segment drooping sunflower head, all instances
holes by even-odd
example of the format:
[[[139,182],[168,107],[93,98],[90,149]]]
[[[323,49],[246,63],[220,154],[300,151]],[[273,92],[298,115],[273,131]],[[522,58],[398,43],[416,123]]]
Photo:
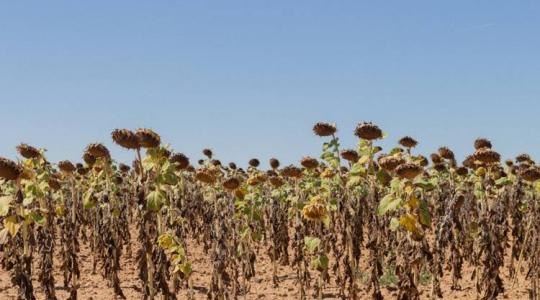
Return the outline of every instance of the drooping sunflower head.
[[[307,169],[312,170],[318,167],[319,165],[319,161],[318,163],[317,159],[307,156],[305,157],[303,157],[300,162],[302,166],[306,168]]]
[[[342,158],[352,163],[355,163],[359,158],[358,152],[356,150],[352,149],[345,149],[347,150],[342,150],[340,154]]]
[[[491,141],[485,138],[477,138],[474,142],[474,148],[477,150],[484,148],[492,148],[492,144]]]
[[[16,180],[20,177],[23,172],[23,170],[18,164],[11,160],[6,158],[0,157],[0,178],[2,178],[8,180]]]
[[[363,139],[371,141],[372,140],[379,139],[383,137],[383,133],[381,129],[376,125],[370,122],[364,122],[358,124],[355,130],[355,135],[360,138]]]
[[[141,147],[140,140],[139,142],[139,138],[133,131],[126,129],[115,129],[111,134],[113,141],[120,146],[127,149],[137,149]]]
[[[248,163],[249,163],[250,166],[256,168],[260,165],[260,161],[256,158],[251,158],[253,159],[250,159]]]
[[[279,160],[275,158],[271,158],[269,161],[269,165],[270,163],[271,168],[275,170],[275,169],[279,168],[280,164]]]
[[[397,176],[401,178],[405,178],[411,180],[413,179],[422,173],[423,169],[422,167],[416,164],[412,163],[405,163],[396,167],[395,172]]]
[[[317,122],[313,127],[313,131],[316,135],[322,137],[334,135],[337,130],[335,125],[329,123],[323,122]]]
[[[98,158],[110,159],[110,153],[107,147],[100,143],[93,143],[88,145],[85,151],[86,152],[92,155],[95,159]]]
[[[20,155],[24,157],[25,158],[30,159],[39,158],[41,155],[40,151],[36,148],[24,143],[20,143],[16,148]]]
[[[66,173],[73,173],[76,169],[75,165],[69,161],[68,160],[65,160],[58,162],[58,166],[60,170]]]
[[[160,136],[157,133],[150,129],[146,128],[140,128],[135,133],[138,138],[141,147],[146,148],[155,148],[160,146],[161,140]]]
[[[452,150],[451,150],[447,147],[440,147],[438,150],[438,152],[439,156],[445,159],[450,160],[454,160],[455,158],[455,156]]]
[[[177,169],[181,170],[186,169],[189,165],[189,158],[185,155],[182,153],[175,153],[170,156],[169,160],[177,165]]]
[[[475,151],[473,155],[475,159],[481,162],[486,163],[496,163],[500,161],[500,154],[496,152],[489,148],[482,148],[480,149]]]
[[[413,148],[417,146],[418,142],[413,138],[409,136],[405,136],[399,140],[399,144],[403,146],[404,147],[409,148]]]
[[[229,177],[231,178],[227,178],[223,183],[223,186],[226,190],[233,191],[237,189],[240,185],[240,181],[238,178],[234,177]]]

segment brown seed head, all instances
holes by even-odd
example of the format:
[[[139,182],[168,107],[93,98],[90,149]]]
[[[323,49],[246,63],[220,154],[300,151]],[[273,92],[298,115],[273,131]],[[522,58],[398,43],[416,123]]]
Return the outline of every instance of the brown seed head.
[[[281,174],[286,177],[295,178],[300,178],[302,175],[302,170],[296,166],[290,165],[285,167],[281,170]]]
[[[93,155],[86,151],[83,154],[83,159],[87,165],[92,166],[95,164],[96,160],[96,159]]]
[[[21,175],[23,171],[23,169],[13,161],[6,158],[0,157],[0,178],[3,178],[7,180],[17,180]]]
[[[120,146],[127,149],[137,149],[141,147],[140,142],[138,137],[135,133],[130,130],[126,129],[115,129],[111,134],[113,141]]]
[[[383,134],[381,129],[376,125],[370,122],[365,122],[358,124],[355,130],[355,135],[360,138],[367,140],[373,140],[382,138]]]
[[[178,170],[186,169],[189,165],[189,158],[185,155],[181,153],[176,153],[172,155],[171,156],[169,159],[171,162],[176,163],[177,167]]]
[[[212,150],[208,148],[206,148],[202,150],[203,155],[207,156],[208,158],[212,158],[213,154]]]
[[[259,159],[253,158],[249,160],[249,164],[250,166],[255,168],[259,166],[260,165],[260,161],[258,160]]]
[[[223,182],[223,187],[228,190],[231,191],[235,190],[236,189],[240,186],[240,180],[235,177],[230,177]]]
[[[313,130],[315,134],[322,137],[326,136],[330,136],[334,134],[336,131],[337,130],[335,126],[331,124],[323,122],[318,122],[313,126]]]
[[[342,158],[352,163],[357,162],[359,158],[359,156],[356,150],[351,149],[342,150],[340,154]]]
[[[275,169],[279,168],[280,164],[279,160],[275,158],[271,158],[269,161],[269,165],[270,163],[271,168],[275,170]]]
[[[439,156],[445,159],[451,160],[455,159],[454,153],[447,147],[440,147],[438,150],[438,152]]]
[[[405,161],[401,156],[397,155],[393,155],[389,156],[380,156],[378,159],[378,163],[380,167],[387,171],[393,171],[400,165],[405,163]]]
[[[40,151],[38,149],[27,144],[22,143],[16,147],[17,150],[21,156],[28,159],[39,158],[41,155]]]
[[[411,180],[413,179],[422,173],[423,169],[422,167],[416,164],[410,163],[405,163],[396,167],[395,171],[398,177],[403,178],[405,178]]]
[[[102,158],[109,159],[110,157],[110,153],[109,151],[103,144],[99,143],[93,143],[88,145],[85,151],[85,152],[89,153],[96,158]]]
[[[136,131],[136,136],[138,137],[140,145],[145,148],[154,148],[159,147],[161,141],[160,137],[157,133],[150,129],[146,128],[141,128]]]
[[[489,148],[482,148],[474,152],[474,158],[479,161],[485,163],[495,163],[500,161],[500,154],[494,151]]]
[[[71,162],[67,160],[63,160],[63,161],[58,162],[58,166],[60,170],[66,173],[71,173],[75,171],[76,169],[76,168]]]
[[[307,169],[316,169],[314,168],[318,167],[319,163],[315,158],[309,157],[303,157],[300,162],[302,166],[306,168]]]
[[[409,136],[405,136],[399,140],[399,144],[403,146],[403,147],[410,148],[414,148],[418,143],[415,139]]]
[[[478,150],[484,148],[492,148],[492,146],[491,141],[485,138],[479,138],[475,140],[474,145],[475,149]]]

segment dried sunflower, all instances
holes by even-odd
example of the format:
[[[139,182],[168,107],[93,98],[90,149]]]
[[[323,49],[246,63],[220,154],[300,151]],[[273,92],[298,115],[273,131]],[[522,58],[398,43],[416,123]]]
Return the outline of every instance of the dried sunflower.
[[[275,158],[271,158],[269,161],[269,163],[272,169],[276,169],[279,168],[280,164],[279,160]]]
[[[439,156],[445,159],[451,160],[455,159],[455,155],[454,155],[453,151],[452,151],[447,147],[440,147],[438,150],[438,152]]]
[[[39,158],[41,155],[40,151],[38,149],[27,144],[22,143],[16,147],[17,150],[21,156],[28,159]]]
[[[322,137],[326,136],[330,136],[334,134],[335,134],[336,130],[337,130],[335,125],[324,122],[317,122],[313,127],[313,132],[317,135]]]
[[[135,133],[130,130],[126,129],[115,129],[111,134],[113,141],[120,146],[127,149],[137,149],[141,147],[141,145],[138,137]]]
[[[140,145],[145,148],[154,148],[159,147],[161,141],[160,137],[157,133],[150,129],[146,128],[140,128],[135,133],[139,140]]]
[[[411,180],[413,179],[422,173],[423,169],[422,167],[416,164],[410,163],[405,163],[396,167],[395,171],[398,177],[403,178],[405,178]]]
[[[399,144],[403,146],[404,147],[409,148],[413,148],[417,146],[418,142],[413,138],[409,136],[405,136],[399,140]]]
[[[519,174],[523,179],[527,181],[532,182],[539,180],[540,180],[540,171],[538,167],[530,167],[526,169],[520,171]]]
[[[359,156],[356,150],[351,149],[342,150],[340,154],[342,158],[352,163],[358,161],[359,157]]]
[[[373,140],[382,138],[383,136],[382,130],[376,125],[370,122],[364,122],[359,124],[358,124],[355,130],[355,135],[358,137],[362,139],[369,140]]]
[[[328,217],[328,211],[323,200],[319,195],[312,197],[303,208],[302,211],[304,218],[315,221],[321,221]]]
[[[380,156],[378,159],[378,163],[380,167],[387,171],[394,171],[394,169],[398,166],[406,162],[405,161],[401,156],[395,155],[391,155],[393,156]]]
[[[475,152],[473,156],[477,160],[484,163],[495,163],[500,161],[500,154],[488,148],[483,148],[476,151]]]
[[[176,163],[178,169],[182,170],[187,168],[189,165],[189,158],[185,155],[182,153],[176,153],[172,155],[171,156],[169,159],[171,162]]]
[[[485,138],[477,138],[474,143],[474,148],[477,150],[484,148],[492,148],[492,146],[491,141]]]
[[[250,166],[255,168],[259,166],[260,165],[260,161],[258,160],[259,159],[253,158],[249,160],[249,164]]]
[[[71,173],[75,171],[76,169],[76,168],[71,162],[67,160],[63,160],[63,161],[58,162],[58,166],[60,170],[66,173]]]
[[[285,167],[281,170],[281,174],[286,177],[295,178],[300,178],[302,175],[302,170],[296,166],[290,165]]]
[[[231,191],[235,190],[236,189],[240,186],[240,181],[238,178],[234,177],[230,177],[223,182],[223,187],[228,190]]]
[[[314,169],[318,167],[319,163],[315,158],[309,157],[303,157],[300,162],[303,167],[310,170]]]
[[[103,144],[99,143],[93,143],[88,145],[85,151],[87,153],[89,153],[96,158],[104,158],[109,159],[110,157],[110,153],[108,149]]]

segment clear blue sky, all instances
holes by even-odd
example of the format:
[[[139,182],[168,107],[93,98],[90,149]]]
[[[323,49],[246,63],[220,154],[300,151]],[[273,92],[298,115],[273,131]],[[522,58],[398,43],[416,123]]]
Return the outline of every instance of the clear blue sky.
[[[313,123],[323,120],[337,123],[344,147],[353,147],[357,141],[352,132],[357,122],[366,120],[376,122],[389,136],[382,146],[389,147],[406,133],[420,140],[418,151],[428,154],[442,145],[449,145],[460,158],[471,151],[473,139],[480,136],[491,138],[497,150],[507,157],[526,151],[540,159],[540,1],[315,1],[94,1],[3,1],[0,5],[0,156],[15,157],[15,147],[20,141],[47,148],[50,160],[70,159],[79,162],[83,148],[92,141],[104,141],[118,160],[130,160],[133,154],[112,144],[110,133],[113,128],[152,127],[175,149],[197,159],[203,147],[212,147],[223,162],[234,161],[244,164],[251,156],[265,160],[274,155],[286,162],[298,161],[302,156],[318,154],[322,140],[311,133]]]

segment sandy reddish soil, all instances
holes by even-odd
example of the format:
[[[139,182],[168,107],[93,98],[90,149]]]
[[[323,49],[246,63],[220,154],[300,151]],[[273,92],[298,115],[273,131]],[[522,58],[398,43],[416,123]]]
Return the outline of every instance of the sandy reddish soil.
[[[257,257],[256,270],[256,276],[251,281],[251,288],[245,299],[296,299],[297,289],[295,282],[295,273],[292,268],[279,266],[279,273],[281,282],[278,288],[272,288],[271,263],[261,247]],[[79,259],[81,271],[80,286],[78,290],[79,299],[89,300],[106,299],[114,299],[113,290],[102,277],[99,270],[96,274],[92,274],[92,255],[87,245],[82,244]],[[209,285],[212,269],[207,257],[202,251],[202,247],[190,242],[190,256],[192,261],[194,273],[192,273],[196,299],[206,299],[206,292]],[[122,261],[122,269],[120,274],[121,286],[127,299],[141,299],[140,283],[137,277],[137,264],[134,257],[128,258],[124,254]],[[446,273],[441,283],[445,299],[476,299],[475,280],[469,279],[473,268],[465,266],[463,274],[462,291],[451,291],[451,275]],[[521,278],[513,286],[508,276],[507,268],[502,269],[506,292],[498,298],[503,299],[528,299],[528,282]],[[17,289],[11,285],[8,272],[0,269],[0,299],[16,299]],[[68,292],[62,285],[62,274],[60,270],[60,261],[55,256],[55,274],[57,298],[65,300],[68,296]],[[333,283],[324,289],[324,299],[337,299],[337,287]],[[392,285],[387,285],[382,288],[385,299],[394,299],[397,294]],[[37,279],[37,274],[33,274],[35,294],[38,299],[44,299],[42,290]],[[422,299],[430,299],[430,283],[419,286],[422,294]],[[359,299],[371,299],[365,283],[360,283],[361,291]],[[136,232],[132,229],[132,240],[135,244],[133,254],[139,245],[136,241]],[[184,289],[178,294],[178,299],[185,299],[187,294]],[[309,290],[310,296],[313,290]],[[241,295],[240,299],[244,299]]]

